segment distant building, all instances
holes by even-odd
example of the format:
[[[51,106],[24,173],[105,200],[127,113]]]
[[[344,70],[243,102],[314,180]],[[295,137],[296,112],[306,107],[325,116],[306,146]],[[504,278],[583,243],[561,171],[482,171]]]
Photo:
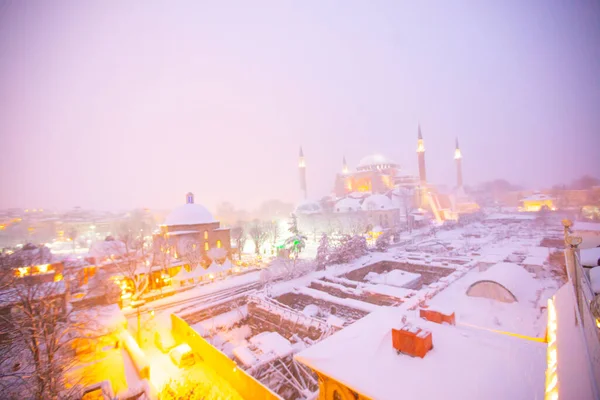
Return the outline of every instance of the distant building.
[[[553,198],[545,194],[537,192],[520,200],[521,205],[520,210],[522,211],[535,212],[543,210],[556,210]]]
[[[231,248],[230,229],[221,227],[219,222],[213,216],[204,206],[194,203],[194,195],[191,193],[186,193],[186,203],[172,210],[161,227],[161,234],[168,239],[169,243],[173,248],[175,252],[174,257],[179,258],[189,252],[192,252],[204,258],[208,264],[208,252],[213,248],[222,248],[229,254]]]

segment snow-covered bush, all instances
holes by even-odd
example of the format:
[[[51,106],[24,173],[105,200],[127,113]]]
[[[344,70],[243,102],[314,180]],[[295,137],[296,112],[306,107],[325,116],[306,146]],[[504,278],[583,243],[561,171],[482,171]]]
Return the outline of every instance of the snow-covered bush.
[[[377,250],[382,252],[386,251],[389,247],[391,239],[392,233],[391,235],[391,231],[388,230],[384,232],[377,238],[375,246]]]
[[[341,238],[339,245],[331,252],[329,258],[330,264],[336,264],[347,263],[364,255],[367,253],[367,243],[365,238],[359,235],[351,236],[347,235]]]

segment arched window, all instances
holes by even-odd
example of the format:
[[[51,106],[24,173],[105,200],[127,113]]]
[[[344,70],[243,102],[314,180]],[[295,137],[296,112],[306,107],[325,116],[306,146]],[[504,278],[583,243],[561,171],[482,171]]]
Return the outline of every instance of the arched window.
[[[340,394],[337,390],[334,390],[333,393],[333,400],[342,400],[342,398]]]
[[[219,240],[217,240],[217,244],[216,242],[217,248],[221,248],[221,241]]]
[[[204,250],[207,251],[209,250],[209,246],[208,242],[205,242],[204,245]]]
[[[205,230],[204,233],[204,239],[207,240],[208,238],[208,230]]]

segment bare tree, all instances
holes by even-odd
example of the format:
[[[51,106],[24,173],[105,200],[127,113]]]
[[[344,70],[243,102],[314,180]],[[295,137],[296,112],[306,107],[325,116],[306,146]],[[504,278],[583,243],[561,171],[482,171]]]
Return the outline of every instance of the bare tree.
[[[268,224],[269,231],[269,235],[271,240],[272,245],[275,246],[277,245],[277,242],[280,236],[280,228],[278,223],[275,219]]]
[[[75,361],[71,350],[73,341],[87,335],[96,328],[92,319],[76,318],[72,308],[67,307],[67,286],[64,280],[41,283],[22,278],[14,278],[9,290],[2,291],[1,302],[3,309],[9,311],[0,313],[0,335],[3,339],[0,354],[0,388],[3,398],[64,399],[75,398],[78,388],[71,385],[67,388],[67,373]]]
[[[250,237],[254,243],[255,247],[255,254],[260,256],[260,249],[268,237],[269,232],[267,228],[264,223],[258,220],[254,220],[249,226],[248,233]]]
[[[231,229],[231,237],[236,244],[237,251],[238,255],[238,259],[242,260],[241,259],[241,255],[247,239],[247,235],[244,228],[243,223],[237,223],[239,224]]]

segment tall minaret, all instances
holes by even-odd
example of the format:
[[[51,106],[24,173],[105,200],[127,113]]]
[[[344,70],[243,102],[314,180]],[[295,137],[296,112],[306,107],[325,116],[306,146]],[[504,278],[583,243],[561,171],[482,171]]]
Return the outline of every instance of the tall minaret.
[[[344,155],[343,160],[342,173],[344,174],[348,174],[348,168],[347,163]]]
[[[304,199],[307,199],[307,194],[306,173],[306,168],[304,156],[303,152],[302,147],[300,147],[299,156],[299,165],[298,163],[299,170],[300,186],[304,196]]]
[[[426,182],[426,178],[425,155],[425,150],[424,143],[419,123],[418,130],[418,139],[417,146],[418,162],[419,174],[421,186],[424,186]]]
[[[462,166],[462,155],[459,146],[458,138],[456,138],[456,142],[455,153],[454,158],[456,162],[457,174],[457,185],[458,189],[463,187]]]

